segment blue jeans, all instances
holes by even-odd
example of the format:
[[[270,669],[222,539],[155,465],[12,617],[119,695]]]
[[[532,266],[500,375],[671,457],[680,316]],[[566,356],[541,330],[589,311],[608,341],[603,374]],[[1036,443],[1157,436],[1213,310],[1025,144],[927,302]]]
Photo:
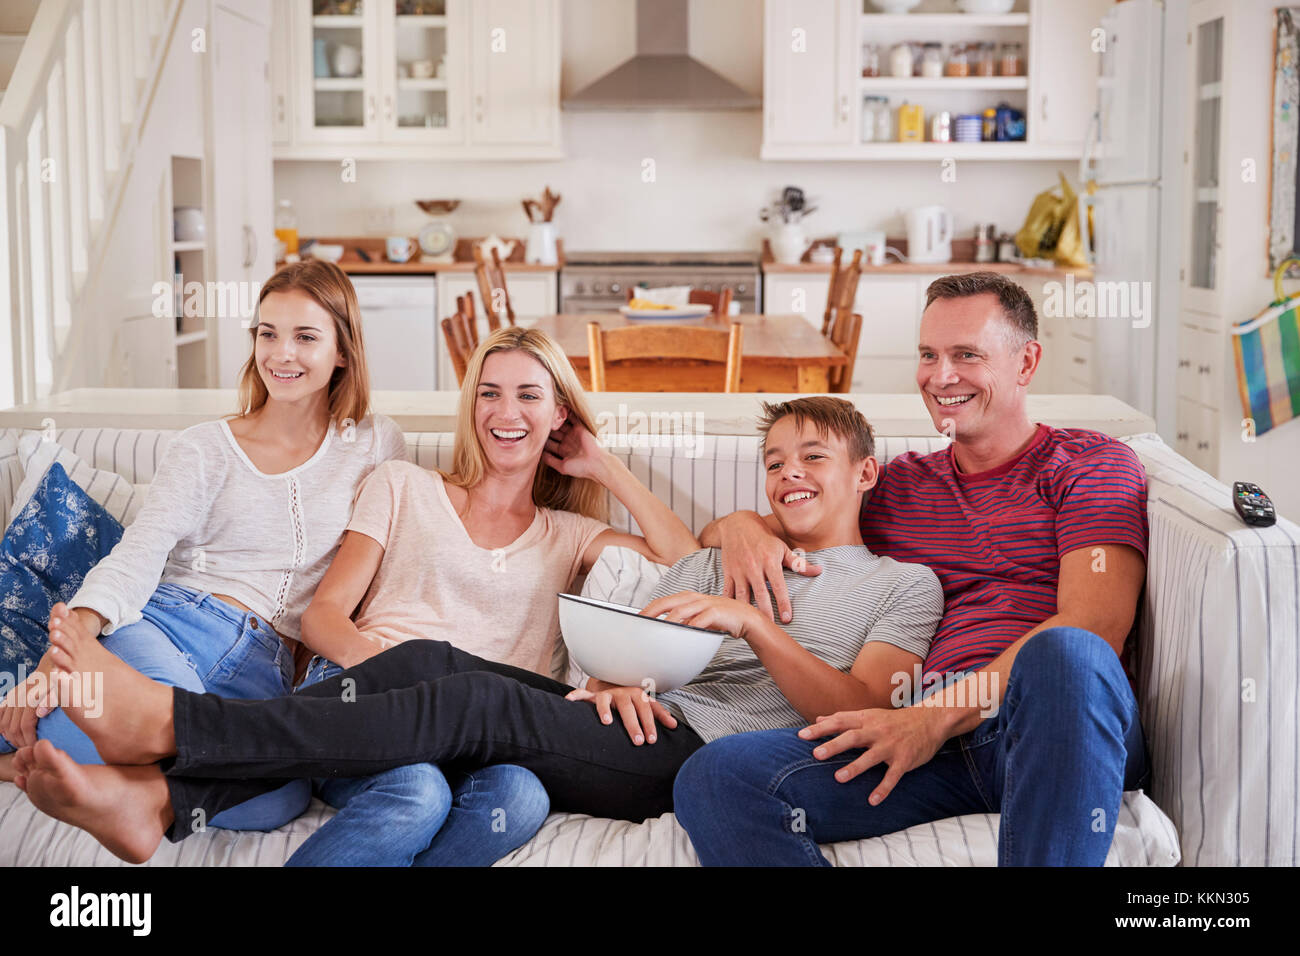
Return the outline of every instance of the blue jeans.
[[[260,699],[288,694],[293,684],[292,653],[258,615],[241,610],[206,593],[174,584],[160,583],[142,611],[142,619],[101,638],[102,645],[143,675],[169,686],[231,698]],[[227,829],[272,830],[302,814],[310,800],[310,785],[305,781],[295,781],[213,816],[206,825]],[[82,765],[104,763],[90,739],[59,709],[37,722],[37,738],[48,739]],[[14,750],[11,744],[0,736],[0,754]]]
[[[1000,709],[970,732],[948,740],[930,761],[905,773],[890,794],[874,808],[867,800],[886,772],[881,764],[843,784],[832,775],[864,752],[857,749],[820,761],[811,752],[822,741],[803,741],[794,729],[743,733],[715,740],[690,757],[676,776],[674,809],[704,865],[829,865],[817,844],[880,836],[934,820],[973,813],[1000,813],[998,865],[1101,866],[1109,852],[1123,791],[1149,785],[1148,760],[1136,702],[1115,651],[1094,633],[1060,626],[1036,634],[1018,651]]]
[[[528,769],[501,763],[468,772],[444,772],[432,763],[420,763],[399,767],[367,777],[317,779],[313,782],[320,798],[340,811],[303,843],[287,862],[287,866],[489,866],[532,838],[549,814],[549,798],[542,784]],[[315,656],[299,689],[338,675],[341,669],[331,662]]]

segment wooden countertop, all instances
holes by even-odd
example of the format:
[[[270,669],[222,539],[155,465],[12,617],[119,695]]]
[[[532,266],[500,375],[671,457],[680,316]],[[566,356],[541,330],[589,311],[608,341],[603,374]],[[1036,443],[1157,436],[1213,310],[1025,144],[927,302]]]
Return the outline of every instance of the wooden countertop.
[[[452,261],[439,261],[420,255],[405,263],[390,262],[385,257],[386,239],[367,237],[316,237],[318,244],[344,245],[344,253],[338,264],[345,273],[360,275],[415,275],[443,273],[472,273],[476,267],[472,257],[472,243],[478,240],[466,238],[457,240]],[[558,263],[549,265],[524,262],[524,241],[516,238],[516,247],[510,258],[502,262],[505,273],[557,273],[564,264],[563,248],[560,243]],[[372,261],[367,262],[357,253],[358,248],[370,255]],[[419,248],[413,236],[412,241]]]
[[[41,428],[45,419],[52,419],[55,428],[94,427],[129,429],[181,429],[231,414],[236,406],[235,389],[136,389],[82,388],[64,392],[18,407],[0,411],[0,427]],[[752,435],[761,401],[781,401],[799,397],[792,394],[760,393],[715,394],[701,393],[607,393],[587,396],[595,414],[619,415],[619,410],[703,415],[701,434]],[[1087,428],[1117,437],[1155,431],[1155,421],[1111,396],[1084,394],[1030,394],[1027,400],[1030,420],[1060,427]],[[378,413],[389,415],[407,432],[451,432],[455,427],[459,391],[372,391],[372,406]],[[912,393],[846,394],[870,421],[879,436],[921,436],[937,434],[920,396]]]
[[[939,275],[983,271],[1015,275],[1062,276],[1070,272],[1077,277],[1091,277],[1091,270],[1084,268],[1073,269],[1032,267],[1016,263],[984,263],[951,261],[946,263],[914,263],[892,262],[879,266],[863,265],[862,276],[918,275]],[[787,264],[764,261],[762,265],[763,274],[819,274],[829,276],[831,269],[829,264],[806,262]]]

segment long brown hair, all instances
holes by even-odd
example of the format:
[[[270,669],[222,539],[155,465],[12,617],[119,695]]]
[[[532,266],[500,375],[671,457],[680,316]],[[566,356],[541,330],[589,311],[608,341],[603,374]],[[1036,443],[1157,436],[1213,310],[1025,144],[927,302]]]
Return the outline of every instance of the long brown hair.
[[[361,315],[354,288],[347,276],[337,265],[321,260],[310,259],[285,265],[261,287],[256,314],[250,330],[252,350],[240,373],[237,398],[241,416],[259,410],[268,400],[268,391],[257,369],[256,346],[261,302],[270,294],[297,291],[307,294],[333,318],[337,349],[346,364],[333,370],[328,390],[329,418],[341,429],[347,419],[359,423],[370,411],[370,385],[361,327]]]
[[[461,388],[451,472],[441,472],[445,481],[468,490],[479,483],[487,473],[487,458],[479,440],[474,420],[474,410],[484,363],[490,354],[505,351],[522,351],[538,361],[550,375],[554,386],[557,405],[568,407],[568,421],[595,434],[594,418],[587,403],[584,391],[567,357],[553,340],[540,330],[505,326],[484,339],[469,359]],[[605,488],[593,479],[579,479],[563,475],[540,461],[534,477],[532,498],[536,506],[574,512],[603,521],[608,519],[608,501]]]

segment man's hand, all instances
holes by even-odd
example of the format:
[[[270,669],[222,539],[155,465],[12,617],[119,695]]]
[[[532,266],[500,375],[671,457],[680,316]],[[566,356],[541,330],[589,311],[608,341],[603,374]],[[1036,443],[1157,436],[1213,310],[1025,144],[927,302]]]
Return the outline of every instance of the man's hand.
[[[762,519],[750,513],[738,513],[719,520],[718,526],[724,582],[723,596],[732,597],[746,605],[753,601],[768,620],[775,621],[767,587],[770,583],[781,621],[787,623],[792,619],[791,605],[784,581],[783,568],[787,567],[798,573],[813,577],[821,573],[821,567],[809,563],[803,555],[794,551],[775,535]]]
[[[758,612],[752,605],[730,598],[690,591],[684,591],[657,599],[643,609],[641,614],[650,617],[663,617],[669,621],[707,629],[722,630],[742,640],[755,627],[761,625],[762,619]]]
[[[936,754],[947,738],[938,712],[917,706],[898,709],[874,709],[840,712],[828,717],[819,717],[814,724],[799,731],[801,739],[814,740],[837,734],[833,739],[815,748],[812,755],[823,760],[852,749],[865,749],[865,753],[836,772],[835,777],[841,783],[847,782],[879,763],[885,763],[888,768],[881,782],[870,795],[869,803],[876,806],[887,797],[904,773],[926,763]]]
[[[37,722],[42,713],[41,708],[52,689],[53,661],[48,651],[40,661],[36,670],[21,683],[15,686],[0,704],[0,733],[15,749],[34,746],[37,740],[36,731]]]
[[[602,723],[612,724],[612,706],[616,706],[629,736],[637,747],[647,740],[652,744],[657,740],[655,719],[671,730],[677,726],[677,721],[667,709],[640,687],[619,686],[591,678],[588,682],[588,689],[577,689],[565,696],[567,700],[576,701],[589,700],[594,703]]]

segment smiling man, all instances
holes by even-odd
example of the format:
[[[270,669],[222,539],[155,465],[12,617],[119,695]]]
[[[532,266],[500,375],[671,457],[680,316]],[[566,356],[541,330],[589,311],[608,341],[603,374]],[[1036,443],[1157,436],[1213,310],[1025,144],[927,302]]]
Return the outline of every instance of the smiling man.
[[[861,516],[862,539],[873,552],[932,567],[943,586],[947,606],[924,664],[924,679],[897,674],[900,707],[845,711],[821,717],[807,728],[736,735],[710,744],[687,760],[675,783],[675,809],[705,864],[827,864],[817,844],[875,836],[949,816],[1000,811],[999,865],[1101,865],[1109,849],[1124,789],[1146,786],[1147,758],[1136,702],[1120,661],[1146,571],[1145,472],[1129,447],[1100,433],[1032,423],[1026,412],[1026,394],[1041,357],[1035,310],[1026,292],[1003,275],[975,273],[943,277],[930,285],[919,331],[917,382],[936,428],[954,438],[948,449],[927,455],[907,453],[888,463]],[[801,563],[753,511],[715,521],[700,537],[705,546],[721,546],[726,593],[753,594],[770,614],[769,584],[783,620],[791,615],[781,568]]]

